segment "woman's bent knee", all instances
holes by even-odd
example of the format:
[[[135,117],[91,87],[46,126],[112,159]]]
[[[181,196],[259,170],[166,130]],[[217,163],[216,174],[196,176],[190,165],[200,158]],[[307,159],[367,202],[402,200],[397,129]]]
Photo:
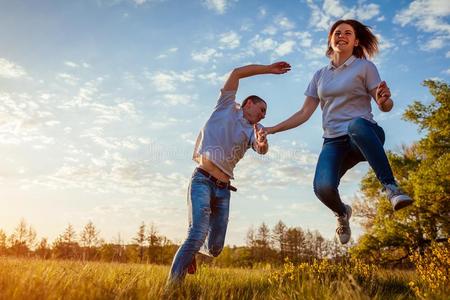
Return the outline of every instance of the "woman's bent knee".
[[[316,195],[319,199],[325,199],[333,197],[337,192],[337,187],[334,186],[329,184],[319,184],[315,183],[314,186],[314,191]]]

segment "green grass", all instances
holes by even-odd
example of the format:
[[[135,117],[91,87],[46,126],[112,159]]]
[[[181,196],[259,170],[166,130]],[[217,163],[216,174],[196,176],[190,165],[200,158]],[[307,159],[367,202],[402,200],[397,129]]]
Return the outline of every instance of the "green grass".
[[[323,278],[298,277],[281,284],[269,280],[274,270],[266,269],[234,269],[200,266],[195,276],[187,276],[185,283],[179,288],[170,290],[164,289],[169,267],[150,265],[62,261],[51,261],[4,258],[0,258],[0,299],[155,299],[416,299],[407,284],[416,278],[414,272],[380,270],[370,283],[359,282],[350,275],[339,278]]]

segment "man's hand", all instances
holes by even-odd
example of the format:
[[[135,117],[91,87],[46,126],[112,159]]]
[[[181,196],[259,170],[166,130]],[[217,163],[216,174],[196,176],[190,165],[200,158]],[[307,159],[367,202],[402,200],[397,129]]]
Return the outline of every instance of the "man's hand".
[[[277,62],[272,64],[268,66],[269,70],[269,73],[276,74],[283,74],[291,70],[291,66],[287,62],[281,61],[282,62]]]
[[[255,123],[253,126],[255,137],[255,149],[258,153],[263,154],[267,153],[268,149],[267,133],[265,129],[263,128],[258,129],[257,125]]]
[[[376,101],[380,110],[383,111],[389,111],[392,109],[393,103],[391,99],[390,100],[391,94],[390,90],[385,81],[382,81],[378,86],[376,90]]]
[[[248,65],[241,67],[235,68],[230,74],[227,80],[224,85],[223,90],[230,91],[236,91],[238,88],[240,79],[252,76],[264,74],[283,74],[289,71],[291,67],[287,62],[281,61],[283,62],[277,62],[270,65]]]

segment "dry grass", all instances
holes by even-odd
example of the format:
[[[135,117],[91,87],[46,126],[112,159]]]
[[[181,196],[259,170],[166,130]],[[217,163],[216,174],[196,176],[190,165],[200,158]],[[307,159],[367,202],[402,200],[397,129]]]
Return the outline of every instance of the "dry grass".
[[[339,270],[343,267],[330,264],[324,266],[319,264],[300,267],[296,266],[290,269],[288,264],[284,268],[274,269],[267,268],[254,270],[244,269],[213,268],[201,265],[196,275],[187,277],[183,285],[175,289],[166,289],[165,284],[169,268],[165,266],[107,263],[62,261],[50,261],[4,258],[0,258],[0,299],[160,299],[416,299],[408,284],[417,277],[413,272],[362,269],[360,273],[351,274],[347,269],[343,268],[345,272],[333,274],[332,270]],[[364,271],[368,275],[365,282]]]

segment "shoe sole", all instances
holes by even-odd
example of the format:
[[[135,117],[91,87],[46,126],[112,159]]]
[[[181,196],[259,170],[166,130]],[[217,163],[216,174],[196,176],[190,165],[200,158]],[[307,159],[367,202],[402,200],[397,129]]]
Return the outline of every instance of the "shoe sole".
[[[394,207],[394,211],[397,211],[410,205],[413,203],[413,200],[409,199],[408,200],[404,199],[406,200],[402,200],[397,203],[396,204]]]
[[[339,241],[341,245],[345,245],[346,244],[350,241],[351,237],[351,229],[349,225],[349,236],[348,240],[343,242],[340,238],[339,235],[337,236]],[[348,223],[352,215],[352,210],[351,206],[347,205],[344,206],[346,206],[346,210],[348,217]]]

